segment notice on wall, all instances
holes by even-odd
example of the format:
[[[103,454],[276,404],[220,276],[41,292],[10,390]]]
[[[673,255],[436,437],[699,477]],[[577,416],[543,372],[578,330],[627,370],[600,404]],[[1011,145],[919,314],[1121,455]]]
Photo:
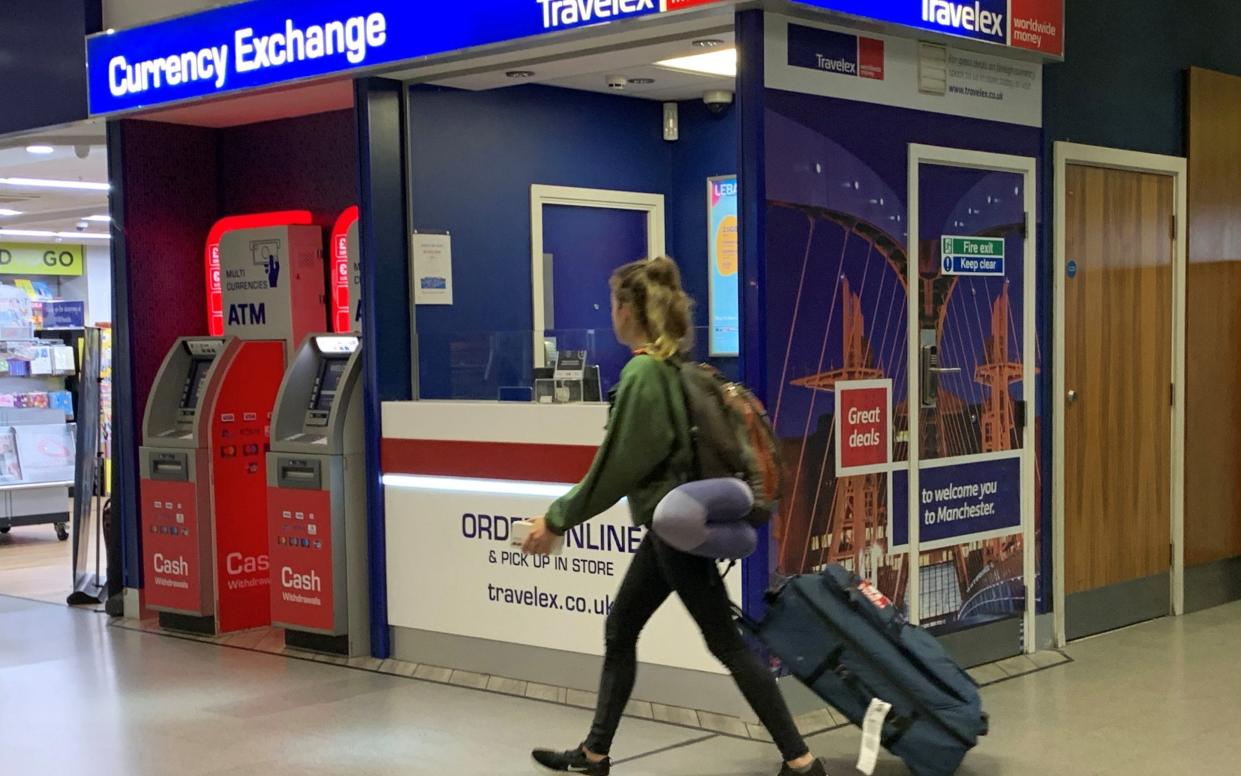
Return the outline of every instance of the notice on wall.
[[[708,258],[710,267],[709,338],[709,352],[711,356],[738,356],[740,351],[740,320],[738,188],[736,175],[709,178],[708,182]]]
[[[412,255],[415,305],[453,305],[451,236],[447,233],[438,233],[416,232],[412,237]]]
[[[840,476],[881,472],[889,469],[893,459],[892,408],[892,380],[839,381],[835,387],[836,451],[836,474]]]
[[[930,461],[920,470],[918,502],[920,548],[924,551],[1013,534],[1021,531],[1021,461],[1019,452],[961,464],[958,459],[948,459],[945,466],[935,467]],[[892,550],[908,547],[908,520],[899,518],[908,514],[909,483],[907,471],[897,470],[892,473],[893,495]]]
[[[644,529],[633,526],[627,505],[623,502],[566,534],[562,555],[528,556],[509,544],[513,523],[544,514],[550,502],[549,497],[414,490],[386,487],[389,620],[394,626],[601,656],[604,624],[623,577],[644,538]],[[719,673],[724,671],[706,649],[699,631],[680,603],[671,600],[659,610],[643,632],[639,645],[639,659],[648,663]],[[723,581],[733,601],[740,601],[742,575],[734,572]]]

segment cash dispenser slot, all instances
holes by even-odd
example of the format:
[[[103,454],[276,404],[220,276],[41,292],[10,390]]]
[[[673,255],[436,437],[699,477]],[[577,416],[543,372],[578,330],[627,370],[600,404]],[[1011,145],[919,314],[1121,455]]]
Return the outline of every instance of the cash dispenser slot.
[[[315,490],[324,489],[322,483],[322,472],[320,462],[316,460],[285,458],[277,458],[277,482],[279,487]]]
[[[189,480],[189,464],[188,455],[184,453],[162,452],[151,455],[149,478],[154,480],[184,482]]]

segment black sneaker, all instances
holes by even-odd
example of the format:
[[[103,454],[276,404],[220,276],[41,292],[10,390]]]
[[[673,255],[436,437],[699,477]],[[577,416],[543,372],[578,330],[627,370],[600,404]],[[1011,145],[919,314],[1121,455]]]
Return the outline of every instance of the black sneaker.
[[[800,771],[794,769],[785,762],[778,776],[828,776],[826,769],[821,760],[816,759],[813,764],[808,770]]]
[[[586,774],[590,776],[610,776],[610,757],[598,762],[589,761],[581,747],[573,750],[561,752],[535,749],[532,753],[532,757],[537,769],[542,772]]]

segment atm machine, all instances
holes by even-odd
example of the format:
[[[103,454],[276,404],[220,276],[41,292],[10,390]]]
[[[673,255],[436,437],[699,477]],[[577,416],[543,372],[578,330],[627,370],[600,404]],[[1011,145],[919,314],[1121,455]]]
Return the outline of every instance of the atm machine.
[[[286,374],[276,404],[267,469],[272,623],[284,627],[287,646],[349,656],[370,654],[365,470],[360,339],[356,334],[324,334],[308,337]]]
[[[140,451],[140,463],[144,478],[142,489],[145,534],[144,541],[145,578],[151,586],[146,602],[161,611],[208,618],[213,612],[211,565],[212,537],[205,521],[199,519],[209,511],[208,488],[198,486],[209,478],[209,432],[199,420],[199,401],[215,363],[225,345],[222,338],[180,338],[164,360],[146,408],[143,427],[145,444]]]
[[[270,623],[269,560],[266,521],[266,463],[273,409],[289,351],[325,322],[322,232],[315,226],[289,226],[235,231],[222,237],[220,250],[225,320],[225,338],[182,338],[173,345],[157,376],[144,413],[144,443],[140,450],[144,572],[144,605],[158,612],[162,627],[215,635]]]

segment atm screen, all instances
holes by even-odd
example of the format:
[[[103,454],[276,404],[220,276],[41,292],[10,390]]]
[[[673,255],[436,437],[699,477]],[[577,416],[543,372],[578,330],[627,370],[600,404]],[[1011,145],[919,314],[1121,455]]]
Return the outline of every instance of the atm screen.
[[[341,358],[325,359],[320,369],[319,381],[319,390],[312,407],[313,410],[326,411],[330,410],[342,376],[348,363],[347,359]]]
[[[188,410],[194,410],[209,370],[213,362],[211,359],[194,359],[183,391],[181,409]]]

